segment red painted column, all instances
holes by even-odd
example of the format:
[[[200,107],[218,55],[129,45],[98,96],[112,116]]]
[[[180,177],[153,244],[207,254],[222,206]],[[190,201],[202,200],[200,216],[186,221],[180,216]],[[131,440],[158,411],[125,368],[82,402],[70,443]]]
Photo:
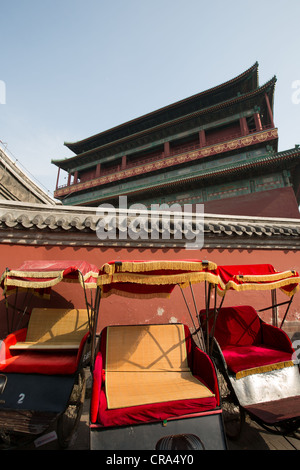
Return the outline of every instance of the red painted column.
[[[78,181],[78,171],[76,170],[74,174],[74,179],[73,184],[76,184]]]
[[[241,133],[242,135],[246,135],[249,134],[249,131],[246,119],[245,117],[241,117],[240,120],[240,125]]]
[[[274,126],[273,115],[270,103],[269,98],[266,92],[265,94],[265,98],[267,106],[268,111],[271,124],[272,127],[276,127]]]
[[[96,167],[95,177],[98,178],[96,177],[100,177],[101,171],[101,163],[98,163]]]
[[[205,132],[202,128],[202,130],[200,130],[199,135],[199,139],[200,147],[205,147],[206,145],[206,137]]]
[[[56,185],[56,191],[58,188],[59,181],[60,171],[60,167],[58,167],[58,171]]]
[[[126,168],[127,162],[127,158],[125,154],[123,157],[122,155],[122,167],[121,165],[122,170]]]
[[[170,155],[170,142],[165,142],[164,145],[164,156],[167,157]]]
[[[71,173],[68,173],[68,176],[67,185],[70,186],[71,180]]]
[[[261,131],[262,129],[262,125],[260,115],[257,111],[255,114],[254,112],[254,118],[256,129],[256,131]]]

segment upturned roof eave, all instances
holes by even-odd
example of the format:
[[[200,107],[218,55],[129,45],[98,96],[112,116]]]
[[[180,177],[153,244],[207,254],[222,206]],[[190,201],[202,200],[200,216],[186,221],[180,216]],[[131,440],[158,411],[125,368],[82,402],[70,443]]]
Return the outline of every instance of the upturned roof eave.
[[[65,142],[64,145],[68,147],[72,151],[77,152],[75,149],[85,143],[89,142],[96,139],[102,135],[129,125],[129,124],[140,121],[154,115],[166,110],[174,108],[182,104],[196,99],[202,96],[208,95],[215,92],[225,88],[241,80],[245,80],[252,76],[254,77],[253,89],[256,89],[258,86],[258,62],[255,62],[251,67],[242,73],[235,77],[223,83],[204,91],[183,99],[176,102],[153,111],[144,115],[121,124],[112,128],[96,134],[89,137],[76,142]]]
[[[100,146],[72,157],[58,160],[52,159],[51,162],[57,166],[67,171],[72,163],[74,163],[79,160],[92,154],[96,151],[111,146],[125,142],[130,139],[145,135],[150,132],[152,132],[161,128],[168,125],[173,125],[183,121],[192,117],[198,115],[209,113],[241,101],[252,98],[254,96],[266,91],[271,90],[271,106],[273,110],[273,101],[274,89],[276,81],[275,75],[273,78],[260,87],[255,90],[246,94],[235,97],[227,101],[218,104],[208,108],[205,108],[193,113],[174,120],[175,121],[169,121],[159,125],[153,128],[142,131],[136,134],[133,134],[122,139],[111,142],[105,145]]]

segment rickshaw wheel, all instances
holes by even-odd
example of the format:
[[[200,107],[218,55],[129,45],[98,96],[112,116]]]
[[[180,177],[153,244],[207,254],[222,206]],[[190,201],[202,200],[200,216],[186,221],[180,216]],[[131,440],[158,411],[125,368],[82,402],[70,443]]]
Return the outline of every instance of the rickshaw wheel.
[[[238,439],[241,433],[245,420],[245,413],[243,409],[239,405],[235,396],[234,392],[228,386],[227,380],[219,370],[218,372],[219,387],[222,401],[222,411],[226,435],[230,440],[234,440]]]
[[[69,445],[72,437],[80,421],[85,397],[86,389],[86,380],[85,375],[83,370],[81,370],[78,375],[70,396],[66,409],[63,413],[59,416],[57,424],[57,433],[59,446],[62,448],[67,448]]]

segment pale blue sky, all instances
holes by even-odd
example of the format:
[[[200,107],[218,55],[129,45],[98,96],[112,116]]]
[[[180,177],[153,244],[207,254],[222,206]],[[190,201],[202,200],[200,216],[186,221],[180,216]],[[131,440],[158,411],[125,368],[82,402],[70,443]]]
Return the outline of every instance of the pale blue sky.
[[[238,75],[258,61],[261,85],[276,75],[274,121],[279,130],[279,150],[287,150],[300,142],[300,0],[210,0],[0,0],[1,27],[0,32],[0,85],[0,140],[4,142],[8,154],[32,175],[52,194],[56,183],[57,169],[50,160],[73,156],[63,143],[77,141],[222,83]]]

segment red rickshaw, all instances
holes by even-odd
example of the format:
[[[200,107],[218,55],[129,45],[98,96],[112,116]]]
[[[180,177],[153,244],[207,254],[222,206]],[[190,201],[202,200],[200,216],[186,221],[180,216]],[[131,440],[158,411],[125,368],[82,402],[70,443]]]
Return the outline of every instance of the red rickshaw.
[[[192,285],[198,283],[217,285],[216,265],[212,262],[193,260],[171,261],[124,261],[107,262],[99,271],[98,284],[102,299],[112,295],[122,296],[131,302],[136,298],[147,300],[156,297],[171,296],[175,289],[180,289],[191,317],[189,329],[186,323],[150,324],[146,322],[142,311],[139,324],[128,324],[125,317],[123,324],[114,324],[113,318],[114,310],[111,311],[111,324],[102,329],[98,342],[93,345],[95,361],[92,365],[92,390],[90,416],[90,445],[92,450],[119,450],[192,449],[196,450],[209,449],[227,449],[227,444],[223,424],[221,404],[216,371],[213,362],[205,351],[201,329],[195,323],[185,293],[185,287],[189,287],[198,320],[198,310]]]
[[[299,367],[295,350],[288,335],[282,329],[295,293],[299,288],[300,277],[296,271],[292,270],[277,272],[271,264],[218,266],[219,285],[215,285],[215,305],[200,312],[202,326],[209,345],[209,352],[214,359],[221,374],[220,386],[222,397],[225,428],[229,438],[235,439],[239,437],[246,415],[268,431],[283,434],[296,433],[300,425],[300,382]],[[254,291],[271,292],[272,305],[259,311],[255,310],[251,305],[240,305],[223,307],[224,300],[230,290],[238,292]],[[259,312],[269,309],[275,309],[285,304],[286,308],[280,326],[268,324],[260,318]],[[279,289],[290,297],[287,301],[277,303],[275,289]],[[221,303],[217,306],[217,291],[221,296]]]
[[[57,438],[61,447],[67,447],[71,437],[80,419],[85,392],[85,378],[84,369],[90,361],[91,334],[94,329],[94,309],[97,304],[97,297],[93,300],[92,291],[96,292],[97,268],[83,261],[42,261],[25,261],[19,268],[5,271],[2,276],[1,283],[6,303],[8,334],[2,342],[0,352],[0,436],[1,448],[9,449],[23,446],[42,437],[52,429],[52,438]],[[83,292],[85,308],[44,308],[42,298],[49,298],[52,288],[62,282],[72,283]],[[38,305],[31,309],[32,300],[37,296],[39,300],[34,303]]]

